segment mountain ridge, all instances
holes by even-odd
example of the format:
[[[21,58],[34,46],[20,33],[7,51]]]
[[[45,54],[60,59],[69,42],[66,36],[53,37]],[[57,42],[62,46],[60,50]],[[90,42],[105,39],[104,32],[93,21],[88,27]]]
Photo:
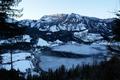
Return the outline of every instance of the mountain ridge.
[[[25,26],[36,27],[40,29],[40,30],[44,30],[47,31],[47,30],[55,32],[53,30],[49,30],[50,28],[54,26],[57,32],[57,30],[66,30],[70,31],[73,30],[77,30],[76,28],[78,28],[85,26],[83,27],[89,28],[89,31],[93,26],[97,25],[98,27],[102,26],[106,26],[106,25],[110,27],[108,28],[111,28],[110,24],[111,24],[114,19],[115,18],[110,19],[112,18],[108,19],[101,19],[93,17],[80,16],[79,14],[72,13],[70,14],[62,14],[50,15],[46,15],[42,17],[38,20],[24,20],[18,21],[18,24],[24,25]],[[75,26],[73,27],[70,29],[71,26]],[[79,30],[81,29],[77,29]]]
[[[82,16],[78,14],[72,13],[70,14],[58,14],[50,15],[46,15],[42,17],[38,20],[29,20],[29,19],[18,21],[14,24],[16,24],[20,27],[27,27],[25,28],[25,32],[24,34],[30,35],[32,37],[36,39],[37,38],[43,38],[45,40],[50,41],[54,41],[58,39],[58,40],[65,41],[70,41],[85,42],[83,41],[92,42],[103,38],[107,40],[108,39],[109,41],[109,37],[112,36],[112,25],[115,19],[116,18],[105,19],[101,19],[93,17]]]

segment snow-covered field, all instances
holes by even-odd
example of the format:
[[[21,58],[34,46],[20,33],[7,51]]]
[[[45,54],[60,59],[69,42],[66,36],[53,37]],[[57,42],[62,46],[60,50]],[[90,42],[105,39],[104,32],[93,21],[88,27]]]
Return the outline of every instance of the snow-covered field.
[[[18,53],[14,53],[12,57],[13,57],[13,60],[12,61],[13,61],[13,68],[17,70],[20,70],[21,72],[26,72],[26,70],[30,68],[30,69],[33,69],[34,67],[31,61],[31,59],[33,58],[33,56],[31,56],[31,54],[27,52],[18,52]],[[6,64],[6,63],[10,63],[10,53],[5,53],[5,54],[0,55],[2,56],[3,59],[2,59],[3,62],[2,62],[3,63],[2,68],[8,69],[7,70],[10,70],[11,69],[11,65],[10,64]],[[31,58],[31,59],[30,58]]]

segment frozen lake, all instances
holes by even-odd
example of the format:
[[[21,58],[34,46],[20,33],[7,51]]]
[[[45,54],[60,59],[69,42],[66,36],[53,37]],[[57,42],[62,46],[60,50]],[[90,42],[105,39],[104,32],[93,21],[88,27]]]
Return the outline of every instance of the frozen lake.
[[[100,61],[104,60],[104,55],[108,54],[107,53],[107,49],[105,45],[95,44],[90,45],[76,44],[63,44],[65,45],[56,46],[52,47],[52,50],[56,51],[61,52],[61,51],[66,53],[66,51],[68,56],[69,54],[69,52],[73,54],[82,55],[80,54],[85,55],[94,55],[101,54],[97,56],[96,56],[76,58],[62,57],[55,55],[57,56],[52,56],[52,52],[50,56],[48,55],[44,55],[44,53],[43,53],[41,54],[43,55],[39,56],[41,61],[39,64],[39,65],[42,69],[46,71],[50,68],[54,70],[58,68],[62,65],[63,65],[68,69],[73,67],[73,66],[75,67],[77,65],[89,64],[91,65],[95,63],[99,63]]]
[[[107,49],[105,45],[95,44],[90,45],[80,44],[66,44],[64,45],[52,47],[52,50],[55,51],[69,52],[71,53],[78,54],[89,55],[100,54],[98,53],[102,54],[106,53]]]

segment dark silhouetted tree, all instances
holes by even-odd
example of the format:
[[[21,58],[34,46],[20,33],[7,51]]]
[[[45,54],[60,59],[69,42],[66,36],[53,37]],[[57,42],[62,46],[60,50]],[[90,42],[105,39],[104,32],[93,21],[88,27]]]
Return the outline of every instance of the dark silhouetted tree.
[[[19,5],[18,4],[23,0],[0,0],[0,22],[2,22],[2,23],[6,21],[6,18],[11,17],[19,17],[23,15],[19,13],[21,13],[23,9],[20,10],[13,8]]]
[[[116,40],[120,40],[120,9],[119,11],[115,13],[118,18],[113,22],[114,24],[113,25],[113,29],[114,39]]]
[[[115,11],[115,15],[118,17],[114,19],[112,26],[112,30],[113,36],[110,41],[110,46],[109,44],[108,49],[112,52],[114,52],[114,56],[115,55],[119,55],[120,51],[120,47],[119,43],[113,44],[116,42],[120,42],[120,11],[116,12]],[[113,54],[112,53],[112,55],[113,55]],[[119,57],[120,56],[118,56],[118,57]]]
[[[20,10],[19,10],[14,7],[18,6],[18,4],[23,0],[0,0],[0,24],[1,22],[0,27],[4,27],[7,26],[7,29],[12,26],[13,27],[15,27],[11,24],[5,23],[7,22],[6,19],[10,17],[21,17],[22,16],[21,11],[22,13],[22,9]],[[13,69],[12,58],[12,50],[10,51],[11,57],[11,69]],[[10,30],[11,29],[7,30],[10,31]],[[9,34],[11,34],[10,32]],[[12,32],[12,31],[11,30],[11,32]]]

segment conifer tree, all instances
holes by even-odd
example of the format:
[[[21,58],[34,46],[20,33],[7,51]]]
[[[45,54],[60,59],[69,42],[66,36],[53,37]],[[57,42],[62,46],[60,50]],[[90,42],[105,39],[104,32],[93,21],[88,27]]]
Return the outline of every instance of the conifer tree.
[[[18,4],[23,0],[0,0],[0,27],[3,27],[7,26],[8,30],[5,30],[9,32],[8,36],[9,35],[13,35],[13,33],[10,33],[9,25],[10,26],[14,26],[11,24],[7,24],[7,23],[6,19],[10,17],[18,17],[22,16],[21,11],[22,13],[22,8],[21,10],[14,8],[18,6]],[[13,69],[12,55],[12,49],[10,50],[11,58],[11,69]]]
[[[23,9],[22,9],[19,10],[14,7],[18,6],[18,4],[23,0],[0,0],[0,22],[4,23],[6,20],[6,18],[11,17],[19,17],[23,15],[21,14],[19,13],[21,13]]]
[[[115,35],[114,39],[118,41],[120,41],[120,9],[116,14],[117,18],[118,17],[114,22],[113,31],[114,36]]]

